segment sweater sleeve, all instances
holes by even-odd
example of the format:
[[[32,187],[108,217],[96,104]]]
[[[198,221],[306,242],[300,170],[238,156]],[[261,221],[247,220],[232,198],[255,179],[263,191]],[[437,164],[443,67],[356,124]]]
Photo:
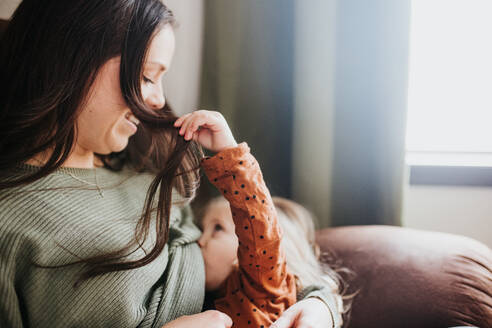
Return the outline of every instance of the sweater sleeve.
[[[202,166],[208,178],[219,190],[225,198],[229,201],[235,226],[235,230],[239,240],[238,256],[239,268],[233,272],[226,282],[226,289],[225,296],[215,301],[216,308],[230,315],[236,325],[240,327],[250,325],[260,327],[268,327],[280,316],[282,312],[296,301],[295,278],[287,271],[284,253],[280,247],[281,233],[277,220],[275,208],[256,159],[251,155],[250,150],[246,143],[242,143],[237,147],[228,149],[221,152],[212,157],[207,157],[202,160]]]
[[[337,328],[341,328],[343,324],[343,321],[341,313],[343,308],[341,296],[337,294],[335,294],[326,287],[317,286],[309,286],[300,291],[297,296],[298,300],[310,298],[317,298],[323,302],[327,307],[329,311],[332,321],[332,325],[329,327]]]
[[[19,328],[23,327],[23,323],[20,307],[21,302],[15,287],[15,271],[14,269],[19,247],[21,243],[18,237],[12,235],[2,239],[0,242],[0,295],[2,295],[2,300],[0,303],[0,327],[8,327]]]

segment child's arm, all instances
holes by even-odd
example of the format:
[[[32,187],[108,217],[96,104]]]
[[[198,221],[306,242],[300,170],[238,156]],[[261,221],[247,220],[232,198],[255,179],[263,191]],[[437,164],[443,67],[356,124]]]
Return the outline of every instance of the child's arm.
[[[215,303],[219,310],[221,306],[227,307],[227,305],[255,312],[264,317],[261,322],[271,324],[282,312],[296,301],[295,278],[287,272],[284,254],[280,246],[281,234],[277,221],[277,215],[269,192],[263,180],[262,174],[256,159],[252,156],[246,143],[241,143],[238,147],[226,149],[212,157],[202,159],[202,166],[209,179],[229,202],[239,241],[238,255],[239,263],[239,270],[228,280],[225,299]],[[239,319],[232,317],[235,322]]]

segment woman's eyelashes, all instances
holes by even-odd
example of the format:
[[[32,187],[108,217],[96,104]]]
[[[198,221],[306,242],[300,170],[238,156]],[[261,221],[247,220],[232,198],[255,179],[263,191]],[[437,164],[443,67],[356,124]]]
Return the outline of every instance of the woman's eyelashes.
[[[154,82],[150,79],[145,76],[143,76],[143,79],[145,83],[149,83],[154,84]]]

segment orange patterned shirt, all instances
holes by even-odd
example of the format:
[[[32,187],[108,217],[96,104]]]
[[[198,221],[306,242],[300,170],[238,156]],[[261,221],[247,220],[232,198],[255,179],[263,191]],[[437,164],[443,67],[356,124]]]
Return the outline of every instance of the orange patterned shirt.
[[[229,202],[239,242],[238,255],[239,267],[233,271],[224,284],[223,296],[215,300],[216,309],[229,315],[237,328],[257,327],[264,328],[268,327],[290,306],[296,302],[296,289],[294,276],[287,271],[285,257],[280,245],[282,235],[277,220],[277,214],[257,161],[251,154],[248,145],[244,142],[233,148],[227,149],[211,157],[202,158],[201,164],[208,178]]]

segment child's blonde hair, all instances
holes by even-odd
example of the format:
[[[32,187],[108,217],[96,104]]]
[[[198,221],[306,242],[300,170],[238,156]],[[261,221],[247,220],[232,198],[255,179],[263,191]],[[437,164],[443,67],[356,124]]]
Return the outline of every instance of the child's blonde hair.
[[[336,264],[336,270],[331,267],[325,261],[326,254],[322,254],[315,240],[315,229],[313,216],[306,208],[299,204],[290,200],[279,197],[272,197],[273,202],[277,212],[278,218],[278,222],[283,232],[283,236],[281,245],[285,253],[288,269],[296,278],[296,285],[298,292],[309,286],[320,286],[326,288],[333,294],[337,301],[337,310],[343,317],[343,322],[347,323],[352,300],[355,294],[346,295],[346,286],[338,272],[352,273],[351,271]],[[215,204],[228,201],[223,197],[219,196],[209,201],[202,212],[204,214],[207,209]],[[197,217],[203,218],[203,214]]]
[[[305,288],[313,285],[325,287],[333,294],[337,301],[337,309],[342,316],[344,322],[348,322],[348,316],[354,294],[346,295],[346,287],[341,276],[337,273],[341,271],[351,273],[345,268],[338,267],[336,271],[326,263],[322,262],[327,254],[322,254],[318,244],[315,242],[315,229],[313,216],[306,208],[299,204],[290,200],[279,197],[272,197],[273,202],[277,212],[279,224],[283,232],[282,247],[285,253],[288,269],[296,278],[297,290],[301,291]]]

